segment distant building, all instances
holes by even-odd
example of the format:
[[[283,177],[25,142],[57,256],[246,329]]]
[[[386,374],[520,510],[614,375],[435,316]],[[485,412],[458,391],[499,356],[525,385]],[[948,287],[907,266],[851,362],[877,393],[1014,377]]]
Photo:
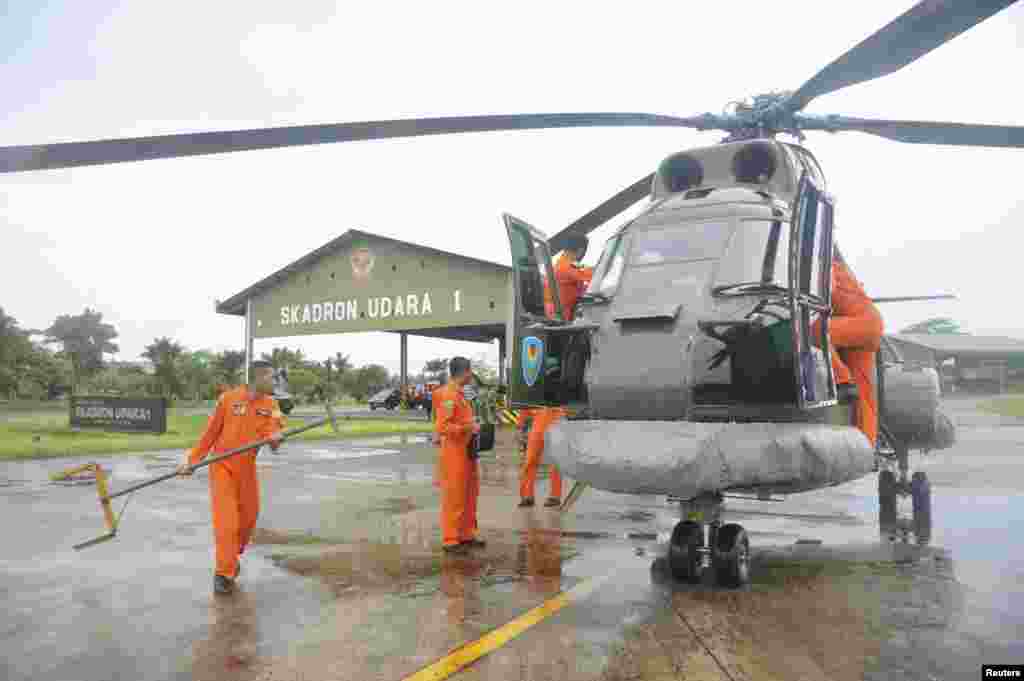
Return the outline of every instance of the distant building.
[[[1008,383],[1013,379],[1024,375],[1024,340],[1006,337],[978,336],[963,334],[897,334],[886,337],[906,361],[936,368],[942,377],[944,392],[949,389],[992,392],[1005,392]]]

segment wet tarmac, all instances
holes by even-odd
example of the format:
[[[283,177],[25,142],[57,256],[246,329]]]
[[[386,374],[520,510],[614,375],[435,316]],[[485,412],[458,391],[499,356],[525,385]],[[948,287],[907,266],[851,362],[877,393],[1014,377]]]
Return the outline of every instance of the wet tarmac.
[[[212,541],[205,469],[188,480],[174,480],[131,494],[117,539],[78,552],[70,547],[105,531],[94,485],[51,483],[48,475],[86,461],[64,459],[0,464],[0,511],[5,519],[0,567],[0,679],[52,681],[124,679],[405,679],[456,651],[472,651],[566,592],[583,594],[546,611],[451,679],[977,679],[982,664],[1024,663],[1024,550],[1015,527],[1024,519],[1024,423],[982,415],[971,400],[951,400],[947,407],[961,427],[955,448],[911,459],[913,468],[926,471],[932,481],[934,526],[930,546],[890,543],[878,535],[876,477],[771,503],[729,498],[726,519],[746,526],[754,549],[753,584],[740,590],[674,583],[664,566],[666,542],[679,512],[663,498],[610,495],[589,490],[570,512],[515,508],[518,455],[504,445],[482,463],[481,528],[488,545],[466,557],[446,557],[440,551],[437,490],[433,484],[436,451],[420,436],[399,436],[356,442],[286,443],[281,454],[261,457],[262,509],[255,543],[245,554],[238,592],[228,597],[212,595]],[[179,451],[95,459],[112,474],[112,491],[172,469]],[[546,495],[547,480],[541,479],[537,497]]]

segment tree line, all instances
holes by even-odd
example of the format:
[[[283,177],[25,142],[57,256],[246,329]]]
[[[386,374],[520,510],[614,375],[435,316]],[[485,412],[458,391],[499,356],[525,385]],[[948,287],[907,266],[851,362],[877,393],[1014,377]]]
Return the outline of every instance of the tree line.
[[[52,399],[69,394],[106,394],[126,396],[157,396],[195,400],[215,399],[224,386],[233,386],[244,382],[245,355],[243,350],[216,352],[204,349],[192,350],[168,337],[156,338],[141,354],[153,366],[151,371],[136,363],[115,361],[118,333],[114,326],[103,321],[102,313],[86,308],[80,315],[61,315],[45,330],[25,329],[0,306],[0,397],[10,399]],[[355,367],[349,356],[340,352],[322,360],[306,357],[301,350],[274,348],[258,357],[287,370],[290,390],[297,401],[352,398],[363,401],[381,389],[399,387],[400,378],[381,365],[373,363]],[[439,358],[427,362],[420,373],[409,376],[409,383],[445,382],[448,358]],[[481,356],[475,359],[474,368],[480,376],[492,381],[496,373]]]

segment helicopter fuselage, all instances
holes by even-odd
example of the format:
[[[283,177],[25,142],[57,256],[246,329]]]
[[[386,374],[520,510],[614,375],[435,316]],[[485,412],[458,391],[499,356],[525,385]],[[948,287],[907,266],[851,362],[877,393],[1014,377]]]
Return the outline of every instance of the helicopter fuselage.
[[[576,414],[574,418],[551,427],[546,450],[567,474],[609,491],[665,493],[704,491],[708,458],[724,446],[756,461],[774,452],[774,476],[755,466],[741,479],[719,480],[714,489],[768,483],[793,489],[834,484],[869,472],[874,464],[874,447],[853,425],[852,399],[840,399],[826,352],[830,294],[832,204],[817,164],[805,149],[761,140],[693,150],[668,157],[654,177],[653,204],[609,238],[576,314],[559,310],[557,319],[544,318],[538,292],[554,282],[550,256],[540,232],[506,215],[513,255],[516,288],[511,393],[512,406],[565,406]],[[821,316],[821,336],[811,339],[811,321]],[[644,443],[644,453],[625,452],[626,442]]]
[[[515,407],[565,407],[574,415],[548,429],[544,453],[570,477],[607,491],[691,496],[728,490],[803,491],[846,482],[876,470],[877,447],[856,427],[857,387],[836,385],[829,353],[830,341],[833,199],[825,192],[823,172],[806,148],[774,141],[754,140],[687,151],[667,157],[653,178],[653,204],[610,236],[576,310],[563,311],[557,303],[554,319],[545,310],[543,289],[558,289],[545,234],[516,218],[504,216],[513,255],[514,304],[511,334],[510,403]],[[897,418],[890,423],[902,444],[931,443],[939,387],[931,376],[892,366],[892,390],[873,385],[876,401],[893,392]]]

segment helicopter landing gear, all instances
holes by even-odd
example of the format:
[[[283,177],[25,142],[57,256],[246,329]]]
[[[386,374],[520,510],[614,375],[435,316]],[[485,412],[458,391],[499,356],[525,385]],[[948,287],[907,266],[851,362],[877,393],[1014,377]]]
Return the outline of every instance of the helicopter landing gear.
[[[680,502],[681,512],[684,518],[674,528],[668,550],[668,567],[675,579],[691,583],[700,581],[706,568],[710,567],[719,585],[735,588],[746,585],[750,580],[750,549],[747,534],[743,527],[735,523],[721,524],[723,498],[721,494],[711,494]]]
[[[878,478],[879,510],[879,524],[882,537],[894,542],[901,539],[908,544],[912,534],[917,544],[923,546],[930,542],[932,526],[931,517],[931,490],[927,475],[923,472],[915,472],[908,480],[909,458],[909,450],[903,446],[895,447],[893,457],[898,464],[899,476],[892,469],[881,467]],[[912,514],[909,520],[899,517],[898,508],[898,500],[902,497],[911,497]]]

